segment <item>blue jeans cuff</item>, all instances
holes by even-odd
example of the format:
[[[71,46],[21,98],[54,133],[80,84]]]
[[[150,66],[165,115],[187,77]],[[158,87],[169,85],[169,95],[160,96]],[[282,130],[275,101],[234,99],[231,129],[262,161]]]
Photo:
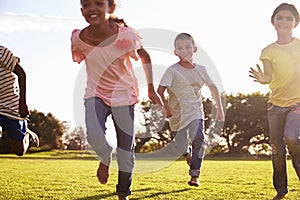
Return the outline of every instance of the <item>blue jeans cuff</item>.
[[[189,175],[193,177],[199,177],[200,175],[200,170],[194,169],[190,169],[189,171]]]

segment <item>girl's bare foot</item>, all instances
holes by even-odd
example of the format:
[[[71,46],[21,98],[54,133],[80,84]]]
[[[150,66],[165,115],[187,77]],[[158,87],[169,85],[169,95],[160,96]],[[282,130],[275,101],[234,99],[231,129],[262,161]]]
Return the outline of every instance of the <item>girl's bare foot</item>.
[[[98,179],[101,184],[106,184],[109,176],[109,166],[106,165],[100,162],[97,172],[97,175]]]

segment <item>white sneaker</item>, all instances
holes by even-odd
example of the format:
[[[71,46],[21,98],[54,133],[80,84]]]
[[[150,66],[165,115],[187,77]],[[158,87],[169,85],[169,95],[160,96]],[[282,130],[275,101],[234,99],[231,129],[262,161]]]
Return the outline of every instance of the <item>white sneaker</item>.
[[[39,139],[38,135],[29,129],[27,127],[26,133],[29,134],[29,146],[35,147],[39,147]]]

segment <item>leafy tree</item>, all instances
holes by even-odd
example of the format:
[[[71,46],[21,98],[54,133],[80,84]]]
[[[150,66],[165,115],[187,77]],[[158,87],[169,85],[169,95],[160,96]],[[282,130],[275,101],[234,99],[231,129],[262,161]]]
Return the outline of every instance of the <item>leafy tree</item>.
[[[234,97],[232,94],[227,96],[226,113],[226,118],[221,137],[222,136],[225,141],[225,145],[223,145],[223,151],[232,154],[238,154],[242,152],[248,152],[250,147],[257,148],[262,148],[257,150],[257,153],[264,150],[267,150],[267,145],[269,142],[268,128],[267,113],[267,104],[268,94],[263,95],[258,92],[256,93],[246,95],[242,94],[238,94]]]
[[[63,137],[63,142],[67,150],[84,150],[87,142],[86,135],[84,129],[81,127],[75,127],[72,132],[68,132],[67,131]]]
[[[30,113],[30,120],[28,124],[28,128],[35,132],[39,137],[40,139],[40,147],[46,149],[61,149],[63,148],[63,144],[61,140],[61,138],[64,132],[64,126],[62,122],[57,119],[50,113],[46,115],[43,113],[36,110],[32,110]]]
[[[146,128],[146,133],[138,132],[135,142],[136,143],[135,150],[137,152],[145,152],[154,151],[159,149],[165,146],[171,141],[173,140],[174,136],[173,132],[170,129],[168,121],[166,121],[160,109],[159,109],[149,100],[144,100],[141,102],[140,111],[141,115],[140,117],[140,121],[142,125]],[[148,146],[149,148],[144,148],[147,143],[152,145]]]

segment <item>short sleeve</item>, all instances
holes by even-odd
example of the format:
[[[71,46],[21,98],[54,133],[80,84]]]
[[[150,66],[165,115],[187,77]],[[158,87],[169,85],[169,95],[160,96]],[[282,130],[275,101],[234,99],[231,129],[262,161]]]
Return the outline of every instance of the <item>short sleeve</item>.
[[[163,75],[161,79],[160,84],[161,86],[170,87],[172,85],[173,77],[173,72],[172,68],[168,68]]]
[[[136,50],[141,48],[142,46],[142,41],[141,43],[142,38],[141,37],[136,30],[130,27],[126,27],[120,26],[120,31],[119,40],[129,40],[130,42],[129,50]]]
[[[2,46],[0,46],[0,64],[1,68],[5,68],[10,71],[12,72],[14,69],[17,63],[19,63],[20,59],[18,57],[14,56],[12,52],[6,48]]]
[[[261,53],[260,58],[259,58],[261,61],[266,59],[267,60],[272,60],[272,52],[271,48],[267,48],[269,47],[265,48],[264,48]]]
[[[137,31],[131,28],[129,29],[131,29],[130,34],[131,40],[132,38],[134,48],[136,49],[140,49],[142,46],[141,38],[142,40],[142,38]]]
[[[211,78],[207,72],[206,68],[204,66],[198,65],[197,64],[198,71],[200,74],[203,80],[206,85],[211,85],[213,82]]]
[[[71,46],[72,58],[74,62],[80,63],[85,59],[85,55],[83,53],[80,49],[78,43],[78,39],[80,31],[79,29],[74,29],[76,30],[73,30],[71,37]]]

